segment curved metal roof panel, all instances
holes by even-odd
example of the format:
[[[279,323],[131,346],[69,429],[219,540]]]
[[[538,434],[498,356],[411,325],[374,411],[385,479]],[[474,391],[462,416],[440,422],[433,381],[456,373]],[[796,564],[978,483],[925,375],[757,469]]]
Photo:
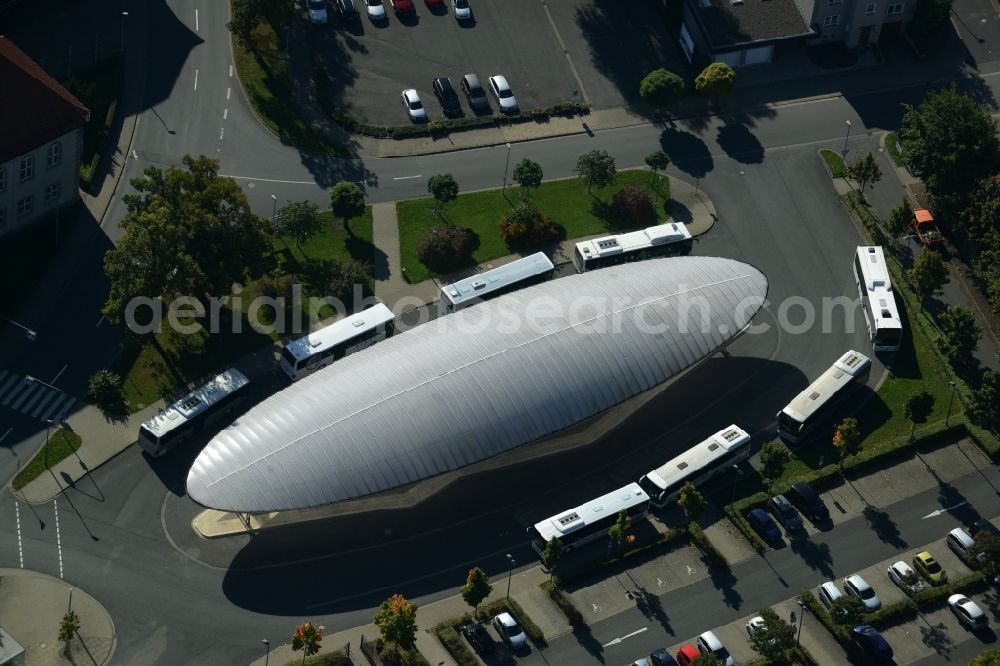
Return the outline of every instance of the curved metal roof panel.
[[[440,318],[349,356],[269,397],[218,434],[196,458],[187,478],[189,496],[205,506],[229,511],[256,512],[304,508],[355,498],[395,488],[482,461],[574,425],[670,378],[715,351],[745,327],[764,302],[768,281],[756,268],[734,260],[705,257],[678,257],[625,264],[545,282]]]

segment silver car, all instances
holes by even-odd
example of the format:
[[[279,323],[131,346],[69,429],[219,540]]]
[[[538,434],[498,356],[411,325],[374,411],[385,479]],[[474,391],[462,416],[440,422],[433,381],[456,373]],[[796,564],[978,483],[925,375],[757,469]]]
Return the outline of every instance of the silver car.
[[[948,602],[949,606],[961,623],[971,630],[975,630],[985,628],[988,624],[988,620],[982,609],[973,601],[961,594],[956,594],[948,597]]]
[[[527,645],[527,638],[524,632],[511,614],[507,612],[503,612],[493,618],[492,622],[493,626],[503,640],[515,650],[523,648]]]
[[[452,0],[453,13],[457,21],[462,21],[470,19],[472,15],[469,0]]]
[[[386,16],[386,12],[382,0],[365,0],[367,12],[369,19],[374,22],[379,22],[385,20]]]
[[[872,612],[878,609],[881,605],[881,600],[870,585],[859,575],[855,574],[847,577],[843,581],[843,586],[846,593],[861,600],[865,607],[866,612]]]
[[[504,76],[499,74],[489,77],[489,87],[495,98],[502,112],[507,113],[518,113],[518,103],[507,81]]]
[[[426,111],[418,94],[415,89],[407,89],[401,92],[401,100],[403,105],[406,109],[411,121],[416,122],[423,122],[427,120]]]

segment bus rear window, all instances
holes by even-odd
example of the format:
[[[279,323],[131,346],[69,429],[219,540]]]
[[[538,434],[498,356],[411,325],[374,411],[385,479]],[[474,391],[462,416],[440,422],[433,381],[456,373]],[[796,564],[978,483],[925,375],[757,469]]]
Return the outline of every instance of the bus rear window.
[[[139,438],[147,442],[155,447],[158,444],[157,439],[143,424],[139,430]]]
[[[294,354],[286,347],[282,349],[281,356],[292,368],[296,368],[296,358]]]
[[[902,333],[900,329],[879,329],[876,334],[875,344],[879,346],[897,346],[900,344]]]
[[[787,432],[795,434],[799,433],[803,426],[803,424],[793,418],[783,411],[782,411],[779,417],[779,428]]]

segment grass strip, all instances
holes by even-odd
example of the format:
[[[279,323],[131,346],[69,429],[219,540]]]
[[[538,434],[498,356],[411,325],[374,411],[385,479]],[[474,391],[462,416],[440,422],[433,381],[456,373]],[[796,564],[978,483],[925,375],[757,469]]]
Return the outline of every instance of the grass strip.
[[[25,466],[15,475],[12,485],[15,490],[19,490],[61,461],[79,449],[82,443],[80,436],[74,432],[60,428],[52,432],[45,444]]]

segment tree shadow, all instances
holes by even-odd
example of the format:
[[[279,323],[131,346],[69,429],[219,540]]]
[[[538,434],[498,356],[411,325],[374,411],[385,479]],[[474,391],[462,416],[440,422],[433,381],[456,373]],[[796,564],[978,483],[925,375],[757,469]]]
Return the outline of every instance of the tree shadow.
[[[953,640],[949,636],[944,623],[940,623],[933,625],[919,626],[920,632],[921,642],[932,649],[940,656],[947,657],[950,653],[954,644]]]
[[[726,153],[730,157],[739,162],[747,164],[758,164],[764,161],[764,147],[744,124],[728,123],[718,129],[717,143]]]
[[[663,129],[660,136],[660,147],[670,158],[673,165],[683,172],[697,179],[704,177],[714,169],[714,161],[707,145],[703,140],[693,134],[681,131],[672,124]]]
[[[728,566],[713,566],[711,560],[706,556],[702,555],[701,560],[709,574],[714,587],[722,592],[724,603],[731,608],[738,610],[741,606],[743,601],[743,597],[734,587],[737,580]]]
[[[792,552],[798,555],[807,566],[823,575],[826,579],[831,579],[835,576],[832,567],[832,554],[828,545],[824,543],[820,543],[808,538],[790,539],[790,548]]]
[[[585,625],[578,625],[573,627],[572,634],[580,645],[585,650],[601,663],[605,663],[604,652],[603,646],[593,635],[589,626]]]
[[[658,623],[666,633],[673,635],[673,630],[669,618],[665,610],[660,596],[652,592],[641,586],[637,586],[637,590],[640,594],[636,599],[636,604],[638,609],[645,617]]]
[[[897,525],[890,517],[888,513],[879,508],[872,505],[867,505],[863,511],[864,518],[869,527],[883,543],[886,543],[900,549],[904,549],[908,547],[908,543],[901,537]]]

